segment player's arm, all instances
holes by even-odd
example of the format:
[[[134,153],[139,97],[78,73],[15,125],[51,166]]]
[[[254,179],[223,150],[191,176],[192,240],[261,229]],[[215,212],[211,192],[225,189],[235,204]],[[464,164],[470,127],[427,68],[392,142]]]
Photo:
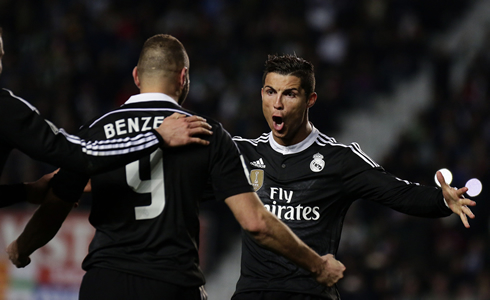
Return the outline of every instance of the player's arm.
[[[128,140],[115,139],[104,141],[85,139],[81,139],[77,136],[68,134],[40,116],[35,107],[7,90],[0,90],[0,137],[3,142],[35,159],[76,172],[91,175],[99,173],[125,165],[155,151],[159,147],[175,147],[195,143],[206,145],[207,141],[198,136],[211,135],[210,126],[203,118],[196,116],[187,117],[177,114],[167,117],[157,129],[139,134]]]
[[[13,264],[19,267],[24,267],[30,263],[30,256],[34,251],[48,243],[56,234],[69,213],[83,193],[89,178],[82,174],[70,172],[66,170],[62,169],[52,177],[50,184],[50,188],[44,201],[34,214],[19,237],[8,246],[7,250],[9,257]]]
[[[52,189],[50,189],[44,202],[36,211],[31,219],[30,219],[21,235],[7,247],[7,252],[12,263],[19,268],[27,266],[30,262],[30,256],[34,251],[48,243],[56,234],[74,205],[73,203],[66,202],[60,199],[53,193]]]
[[[299,266],[311,272],[318,282],[328,286],[335,284],[342,277],[345,266],[334,258],[331,254],[321,257],[297,237],[288,227],[269,212],[265,208],[256,194],[252,192],[235,195],[225,199],[225,203],[229,206],[235,217],[245,231],[249,233],[259,244],[287,258]]]
[[[463,199],[465,188],[457,190],[444,183],[443,188],[419,185],[405,180],[400,179],[382,170],[376,169],[372,169],[360,173],[345,181],[345,186],[347,191],[352,191],[355,197],[374,201],[403,213],[418,217],[435,218],[445,217],[455,213],[461,217],[464,225],[469,228],[467,221],[466,215],[473,219],[474,216],[467,206],[473,206],[477,204],[469,199]]]

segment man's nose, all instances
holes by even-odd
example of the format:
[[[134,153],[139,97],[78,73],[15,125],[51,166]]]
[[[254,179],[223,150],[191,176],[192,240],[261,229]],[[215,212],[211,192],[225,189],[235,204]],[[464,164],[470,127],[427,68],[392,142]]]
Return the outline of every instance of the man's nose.
[[[284,109],[283,108],[282,95],[280,95],[278,94],[275,100],[273,105],[275,109],[280,110]]]

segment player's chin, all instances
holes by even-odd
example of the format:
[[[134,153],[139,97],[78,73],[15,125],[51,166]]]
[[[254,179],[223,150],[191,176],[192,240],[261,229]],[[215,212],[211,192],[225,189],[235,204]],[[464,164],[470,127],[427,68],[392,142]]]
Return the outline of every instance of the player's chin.
[[[278,131],[274,129],[272,131],[273,135],[277,138],[282,139],[286,138],[287,135],[285,130],[284,129],[279,131]]]

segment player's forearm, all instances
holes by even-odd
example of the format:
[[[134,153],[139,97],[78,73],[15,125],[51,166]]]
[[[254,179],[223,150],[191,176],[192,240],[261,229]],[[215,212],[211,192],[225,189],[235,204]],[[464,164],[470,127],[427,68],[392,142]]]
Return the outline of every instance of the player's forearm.
[[[245,231],[249,233],[257,242],[271,250],[285,257],[301,267],[312,272],[316,275],[320,273],[325,268],[321,257],[317,254],[296,236],[286,225],[265,209],[263,204],[255,193],[250,192],[240,194],[227,198],[225,201],[232,211],[235,217]]]
[[[251,233],[255,240],[272,251],[283,256],[299,266],[317,275],[321,272],[324,267],[323,262],[320,256],[293,233],[290,228],[267,211],[265,211],[264,217],[265,225],[263,231]]]
[[[447,216],[452,213],[445,205],[443,199],[441,190],[435,187],[418,185],[405,180],[401,180],[390,174],[379,170],[374,169],[361,173],[350,180],[346,181],[346,190],[355,191],[354,198],[361,198],[371,200],[406,214],[421,217],[437,218]]]
[[[73,206],[73,203],[66,203],[60,200],[51,200],[47,199],[36,211],[33,216],[29,221],[21,235],[17,238],[18,250],[20,256],[28,256],[34,252],[34,251],[48,243],[56,234],[60,228],[63,222]],[[55,197],[50,190],[48,197]]]

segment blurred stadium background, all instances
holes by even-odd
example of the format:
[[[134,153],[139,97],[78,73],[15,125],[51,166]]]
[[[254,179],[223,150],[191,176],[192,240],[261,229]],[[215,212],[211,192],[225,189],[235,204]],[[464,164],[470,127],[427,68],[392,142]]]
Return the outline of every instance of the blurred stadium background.
[[[131,73],[143,42],[155,33],[171,33],[184,43],[191,60],[191,89],[185,107],[219,120],[232,135],[255,137],[268,129],[261,112],[260,95],[262,68],[268,54],[296,53],[315,64],[319,99],[310,112],[312,122],[322,131],[342,143],[359,142],[364,151],[395,176],[434,186],[434,173],[443,166],[454,172],[453,186],[461,187],[473,176],[483,181],[483,193],[476,198],[475,219],[470,221],[471,229],[465,229],[457,216],[433,220],[410,217],[362,200],[354,204],[347,215],[338,257],[348,268],[339,286],[343,300],[372,299],[490,299],[490,207],[488,198],[490,130],[490,22],[490,0],[422,0],[200,0],[159,1],[145,0],[0,0],[0,17],[6,54],[0,84],[34,104],[45,117],[72,134],[84,122],[123,103],[130,95],[138,92],[132,81]],[[0,255],[0,299],[77,299],[77,291],[83,272],[80,267],[93,231],[87,220],[91,198],[85,195],[80,207],[70,217],[57,237],[33,257],[33,264],[19,271],[10,265],[5,254]],[[240,241],[238,226],[223,203],[203,203],[201,249],[202,265],[208,279],[207,289],[211,299],[229,299],[239,274]],[[32,160],[15,151],[1,177],[1,184],[34,180],[54,168]],[[0,247],[5,248],[20,232],[35,208],[28,204],[0,210]]]

